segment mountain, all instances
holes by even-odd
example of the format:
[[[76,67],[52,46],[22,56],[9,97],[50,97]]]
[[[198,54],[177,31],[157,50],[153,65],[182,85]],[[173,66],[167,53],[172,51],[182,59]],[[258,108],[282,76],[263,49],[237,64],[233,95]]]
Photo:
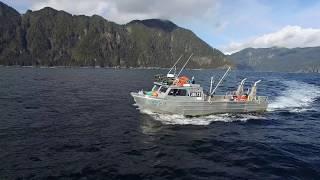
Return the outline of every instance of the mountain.
[[[19,65],[28,66],[32,65],[51,66],[92,66],[113,67],[117,66],[124,67],[170,67],[181,54],[185,55],[184,60],[192,53],[194,54],[188,67],[197,68],[213,68],[229,64],[225,55],[218,50],[211,47],[199,38],[191,31],[180,27],[168,20],[152,19],[140,21],[136,20],[124,25],[120,25],[105,19],[97,15],[90,16],[78,15],[72,15],[66,12],[57,10],[47,7],[37,11],[28,10],[25,14],[22,15],[12,8],[1,2],[0,3],[0,64],[5,65]]]
[[[320,72],[320,47],[293,48],[291,49],[287,48],[274,47],[270,48],[248,48],[240,51],[227,57],[240,69],[261,71],[268,71],[291,72]]]

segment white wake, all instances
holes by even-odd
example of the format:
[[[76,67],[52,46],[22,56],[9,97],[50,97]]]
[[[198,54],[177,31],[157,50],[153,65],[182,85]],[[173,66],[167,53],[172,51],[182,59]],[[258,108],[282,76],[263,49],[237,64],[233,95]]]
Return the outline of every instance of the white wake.
[[[205,116],[197,117],[186,117],[182,115],[173,115],[156,113],[146,110],[141,110],[142,113],[147,114],[154,118],[155,120],[159,121],[164,124],[171,125],[208,125],[212,122],[217,122],[219,121],[224,122],[245,121],[249,120],[250,119],[265,119],[267,118],[261,116],[249,114],[240,114],[236,115],[232,114],[225,113],[227,114],[221,114]]]
[[[286,90],[281,93],[281,95],[272,100],[271,101],[268,107],[268,111],[281,110],[288,110],[292,112],[300,112],[312,109],[311,105],[316,99],[316,98],[320,96],[320,87],[310,84],[302,82],[294,81],[284,81],[286,82],[282,82],[287,86]]]

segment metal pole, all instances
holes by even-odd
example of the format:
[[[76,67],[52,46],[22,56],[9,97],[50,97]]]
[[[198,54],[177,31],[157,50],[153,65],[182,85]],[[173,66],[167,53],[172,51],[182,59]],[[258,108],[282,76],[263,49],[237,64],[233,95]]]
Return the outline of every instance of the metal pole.
[[[171,68],[167,74],[169,74],[172,70],[177,64],[179,62],[183,55],[182,54]]]
[[[213,83],[213,75],[211,78],[210,86],[209,95],[208,102],[212,103],[210,102],[211,100],[211,94]]]
[[[248,78],[244,78],[241,82],[240,84],[243,85],[244,83],[247,79]]]
[[[210,88],[209,93],[211,93],[213,84],[213,75],[211,78],[210,84]]]
[[[226,76],[229,71],[230,71],[231,67],[229,66],[227,70],[216,86],[212,92],[211,95],[214,94],[214,93],[223,80]]]
[[[192,53],[184,65],[181,69],[177,76],[178,77],[181,73],[189,61],[193,55],[193,53]]]

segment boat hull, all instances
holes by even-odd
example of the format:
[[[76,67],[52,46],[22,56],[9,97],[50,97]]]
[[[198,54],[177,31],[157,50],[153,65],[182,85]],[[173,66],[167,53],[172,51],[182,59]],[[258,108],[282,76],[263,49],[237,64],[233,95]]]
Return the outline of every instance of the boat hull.
[[[186,116],[200,116],[213,114],[226,113],[241,113],[258,112],[262,112],[266,111],[267,107],[267,101],[260,102],[254,101],[247,101],[243,102],[239,101],[214,101],[210,102],[202,100],[187,100],[183,99],[179,100],[174,100],[143,95],[136,93],[131,93],[131,95],[134,99],[136,103],[139,108],[144,110],[148,110],[152,112],[170,114],[178,114]]]

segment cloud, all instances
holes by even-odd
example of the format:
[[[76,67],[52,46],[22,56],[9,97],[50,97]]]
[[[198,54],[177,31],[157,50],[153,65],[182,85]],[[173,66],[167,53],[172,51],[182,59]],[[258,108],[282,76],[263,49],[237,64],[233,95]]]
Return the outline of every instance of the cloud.
[[[118,23],[126,23],[134,19],[160,18],[165,19],[186,21],[192,19],[201,18],[210,14],[212,10],[216,5],[216,0],[164,0],[160,1],[142,0],[89,0],[79,0],[75,2],[68,0],[46,0],[40,1],[32,0],[32,9],[37,10],[48,6],[60,10],[64,10],[73,14],[81,14],[90,15],[97,14],[102,16],[109,20],[114,21]]]
[[[251,47],[256,48],[264,48],[277,46],[282,47],[292,48],[299,47],[311,47],[320,46],[320,29],[308,28],[303,28],[299,26],[287,26],[274,33],[265,34],[261,36],[247,40],[248,41],[237,43],[239,42],[232,42],[222,50],[226,53],[230,54],[241,50],[245,48]]]
[[[268,47],[273,46],[296,47],[301,47],[318,45],[318,29],[320,29],[320,21],[316,21],[320,16],[320,2],[316,1],[292,0],[272,1],[250,0],[165,0],[158,1],[148,0],[79,0],[75,1],[67,0],[2,0],[18,8],[21,13],[23,8],[37,10],[48,6],[59,10],[63,10],[73,14],[81,14],[90,15],[97,14],[109,20],[122,24],[135,19],[144,19],[155,18],[168,19],[183,27],[190,29],[212,46],[220,49],[228,53],[235,52],[247,47]],[[296,26],[287,26],[291,24]],[[305,27],[314,27],[308,29]],[[269,32],[275,32],[273,33],[265,34]]]

